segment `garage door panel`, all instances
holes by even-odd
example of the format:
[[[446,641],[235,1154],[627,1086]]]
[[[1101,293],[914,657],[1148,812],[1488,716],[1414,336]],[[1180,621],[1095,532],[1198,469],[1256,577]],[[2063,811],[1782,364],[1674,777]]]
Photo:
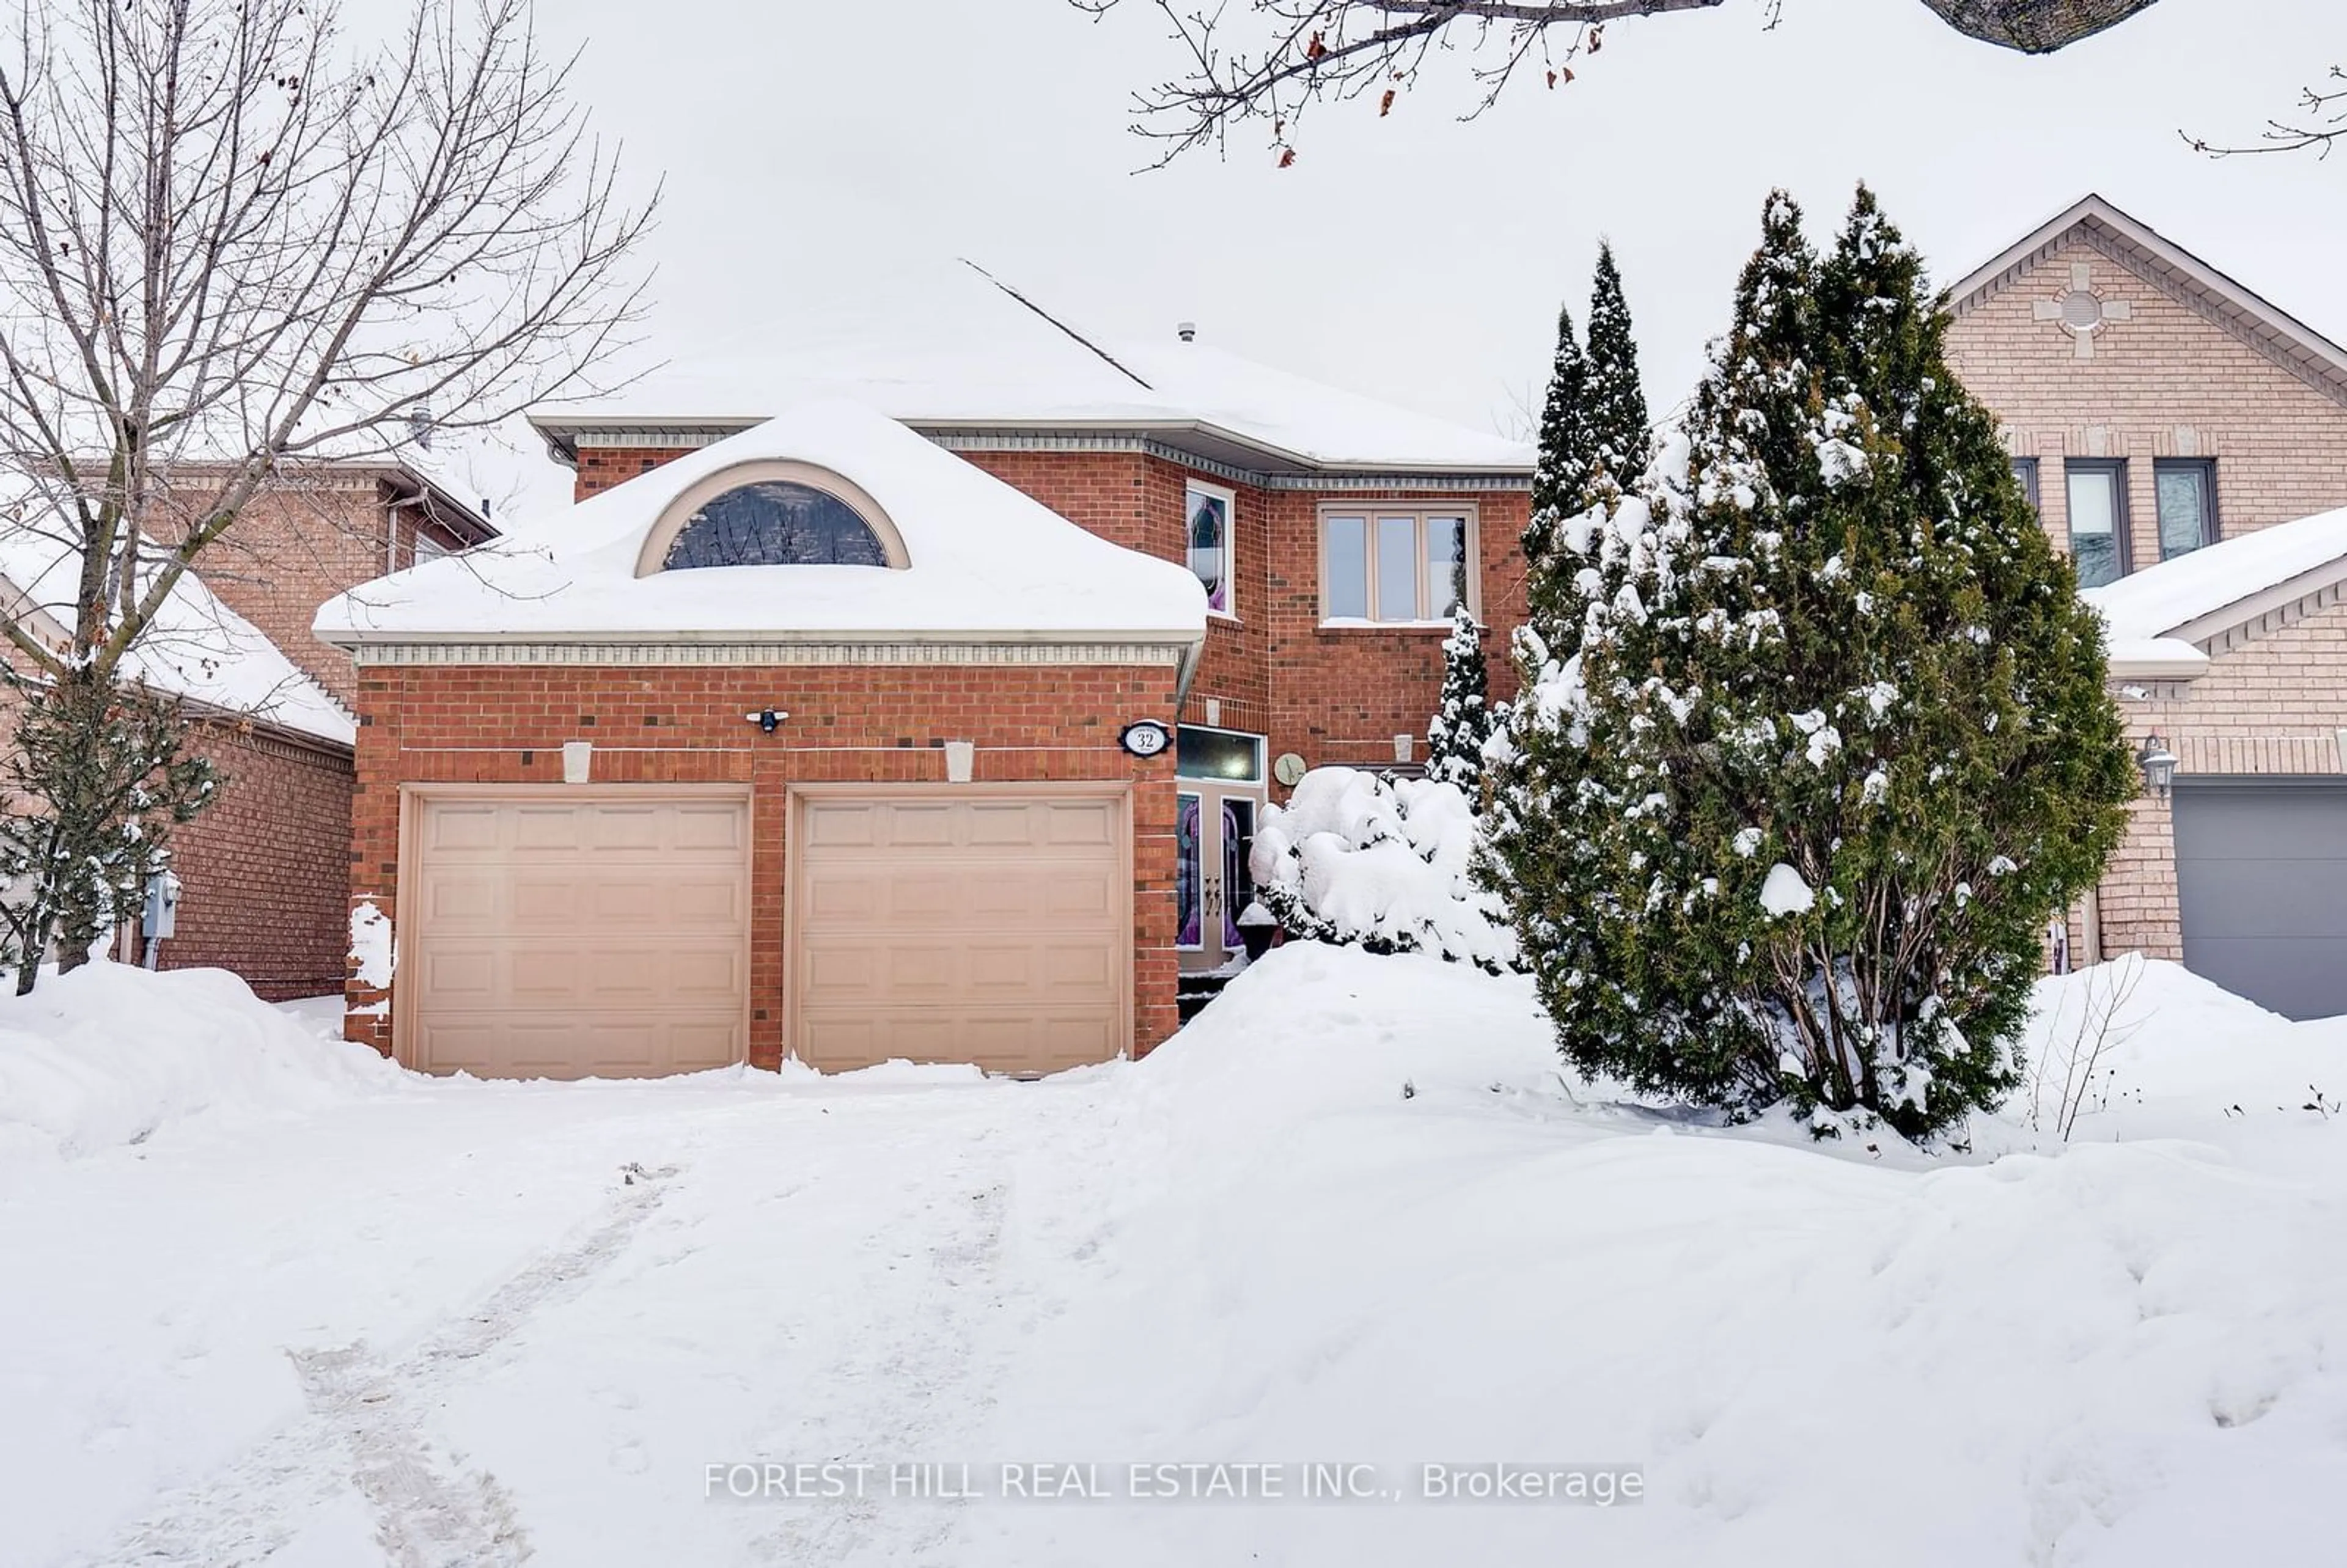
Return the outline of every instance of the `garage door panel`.
[[[881,842],[894,847],[942,847],[955,843],[955,829],[959,812],[948,805],[899,805],[886,807]]]
[[[792,1051],[825,1070],[842,1070],[889,1059],[976,1062],[997,1071],[1034,1071],[1111,1058],[1122,1051],[1131,939],[1122,798],[941,795],[934,800],[811,800],[802,804],[802,834],[793,857]]]
[[[497,981],[496,956],[474,949],[426,947],[415,960],[424,977],[424,984],[431,993],[450,998],[480,998],[493,994]]]
[[[426,814],[422,847],[442,856],[496,848],[499,841],[501,822],[495,806],[467,806],[453,804],[440,805]]]
[[[431,924],[443,930],[466,923],[488,924],[498,918],[498,884],[473,867],[425,873],[421,879],[420,904]]]
[[[2201,898],[2223,907],[2226,930],[2237,938],[2347,939],[2347,901],[2329,880],[2301,875],[2306,863],[2300,859],[2179,860],[2179,877],[2190,871]],[[2342,865],[2338,875],[2347,878],[2347,865]]]
[[[576,806],[524,806],[517,809],[510,822],[510,841],[513,847],[523,852],[575,851],[581,848],[585,813]]]
[[[2171,798],[2184,958],[2187,967],[2224,988],[2294,1019],[2347,1014],[2347,782],[2293,780],[2179,782]]]
[[[1038,835],[1033,819],[1037,809],[1028,804],[979,804],[969,809],[968,842],[974,846],[1030,848]]]
[[[738,800],[597,799],[589,790],[578,800],[425,799],[418,803],[415,879],[423,891],[417,961],[403,973],[400,1004],[415,1066],[493,1076],[641,1075],[709,1067],[741,1060],[745,1050],[749,877],[746,804]]]
[[[1046,841],[1054,845],[1109,846],[1113,844],[1118,814],[1108,803],[1061,804],[1049,808]]]

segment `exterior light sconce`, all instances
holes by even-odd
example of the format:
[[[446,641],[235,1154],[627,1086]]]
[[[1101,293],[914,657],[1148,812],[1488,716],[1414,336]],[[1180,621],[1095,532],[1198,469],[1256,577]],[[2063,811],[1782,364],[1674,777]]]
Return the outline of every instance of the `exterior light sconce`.
[[[2168,749],[2160,735],[2155,733],[2147,737],[2136,757],[2147,787],[2156,797],[2164,799],[2169,794],[2178,760]]]
[[[771,707],[748,712],[744,716],[748,723],[757,725],[764,734],[772,735],[789,716],[788,712]]]

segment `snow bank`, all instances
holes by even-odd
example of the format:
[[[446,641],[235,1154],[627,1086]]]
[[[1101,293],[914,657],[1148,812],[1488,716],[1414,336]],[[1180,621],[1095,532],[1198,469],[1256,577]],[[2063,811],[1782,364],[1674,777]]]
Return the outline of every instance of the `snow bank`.
[[[1423,952],[1493,969],[1513,964],[1517,943],[1500,898],[1476,886],[1469,871],[1479,829],[1466,797],[1454,784],[1425,780],[1386,781],[1364,771],[1332,766],[1313,771],[1298,783],[1286,807],[1267,806],[1256,834],[1251,866],[1263,900],[1292,936],[1366,947],[1374,952]]]
[[[31,997],[0,999],[0,1161],[28,1152],[71,1158],[146,1140],[167,1125],[198,1116],[260,1117],[314,1110],[395,1088],[405,1075],[370,1050],[320,1036],[255,996],[236,976],[217,968],[154,973],[132,967],[101,961],[45,980]]]
[[[1545,1030],[1519,977],[1295,945],[1269,955],[1130,1077],[1155,1096],[1117,1126],[1112,1173],[1126,1197],[1081,1245],[1081,1288],[1025,1361],[989,1433],[990,1450],[1371,1461],[1399,1502],[1347,1507],[1005,1512],[963,1560],[1384,1565],[1435,1561],[1699,1563],[1892,1561],[1922,1568],[1992,1563],[2129,1568],[2328,1560],[2347,1399],[2336,1344],[2347,1279],[2335,1241],[2347,1174],[2347,1122],[2251,1091],[2347,1059],[2347,1024],[2282,1025],[2170,966],[2133,961],[2046,984],[2048,1009],[2135,975],[2112,1109],[2069,1143],[1934,1159],[1853,1139],[1784,1147],[1768,1126],[1718,1127],[1670,1118],[1554,1079]],[[1638,1465],[1646,1501],[1613,1511],[1419,1504],[1426,1463],[1569,1459]]]

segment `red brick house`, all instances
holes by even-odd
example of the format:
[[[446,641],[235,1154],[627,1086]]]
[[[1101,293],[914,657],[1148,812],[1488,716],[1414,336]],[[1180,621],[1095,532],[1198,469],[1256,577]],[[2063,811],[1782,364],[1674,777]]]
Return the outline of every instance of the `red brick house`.
[[[2081,959],[2135,949],[2181,961],[2233,989],[2297,1017],[2347,1012],[2347,523],[2336,513],[2347,505],[2347,351],[2101,198],[2088,196],[1953,285],[1951,350],[1964,384],[2001,415],[2015,462],[2056,545],[2071,554],[2111,627],[2114,685],[2136,741],[2178,759],[2172,790],[2146,790],[2112,873],[2070,922],[2069,943]]]
[[[319,600],[431,555],[461,549],[492,536],[482,516],[453,496],[425,453],[411,459],[312,465],[292,471],[263,493],[183,582],[127,669],[135,679],[184,698],[200,723],[196,745],[220,769],[223,786],[213,805],[173,835],[173,866],[182,890],[176,930],[156,954],[163,968],[225,967],[272,1000],[333,992],[347,978],[347,894],[355,721],[347,705],[356,682],[349,656],[315,641],[309,626]],[[0,590],[15,620],[54,647],[67,643],[71,582],[40,528],[0,520]],[[134,927],[121,932],[118,958],[139,962],[143,947]]]
[[[350,1033],[422,1068],[559,1074],[648,1072],[743,1060],[846,1067],[897,1054],[1031,1071],[1149,1049],[1173,1030],[1178,974],[1224,968],[1236,950],[1255,815],[1309,765],[1411,763],[1436,702],[1458,560],[1478,614],[1502,638],[1521,620],[1530,450],[1253,365],[1181,336],[1102,348],[1014,308],[1015,342],[985,359],[897,365],[864,354],[842,375],[767,367],[728,390],[651,384],[620,404],[544,411],[534,423],[577,475],[577,505],[494,551],[393,579],[320,614],[320,635],[356,654],[362,721],[352,896],[362,925],[390,927],[353,981]],[[920,569],[949,561],[951,605],[917,625],[872,600],[844,620],[820,579]],[[1092,581],[1002,559],[957,511],[1107,551]],[[689,901],[719,938],[680,947],[740,955],[682,985],[654,928],[683,935]],[[811,549],[816,516],[863,520],[856,561]],[[653,560],[721,527],[749,554]],[[741,559],[812,561],[727,569],[756,585],[752,600],[702,567]],[[463,587],[492,555],[515,566],[483,597]],[[1187,620],[1136,612],[1172,589],[1187,596]],[[852,397],[852,414],[796,402],[823,392]],[[550,555],[545,576],[519,571],[518,550]],[[1114,963],[1100,960],[1098,920],[1116,930]]]

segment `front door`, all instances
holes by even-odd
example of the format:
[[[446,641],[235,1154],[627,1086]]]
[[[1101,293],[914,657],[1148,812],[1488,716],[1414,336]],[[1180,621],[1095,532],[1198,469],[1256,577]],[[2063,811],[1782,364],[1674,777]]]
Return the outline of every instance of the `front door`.
[[[1261,738],[1184,726],[1178,738],[1180,783],[1177,816],[1177,943],[1184,973],[1219,971],[1235,967],[1244,950],[1239,920],[1255,897],[1249,861],[1262,797]]]

